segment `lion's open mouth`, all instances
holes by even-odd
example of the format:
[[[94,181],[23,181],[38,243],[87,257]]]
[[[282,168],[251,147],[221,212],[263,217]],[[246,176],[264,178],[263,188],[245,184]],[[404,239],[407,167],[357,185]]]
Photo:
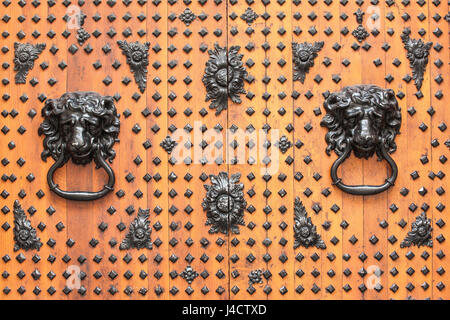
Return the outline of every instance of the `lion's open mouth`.
[[[372,143],[368,145],[361,145],[354,142],[351,143],[352,147],[352,148],[356,157],[361,158],[363,158],[362,157],[367,159],[374,154],[377,148],[377,144],[373,143]]]
[[[376,147],[376,145],[374,144],[367,146],[363,146],[354,144],[354,148],[360,150],[360,151],[369,152],[375,149]]]
[[[88,152],[84,153],[72,153],[71,155],[73,159],[78,160],[87,160],[89,159],[92,152],[92,150],[91,148]]]

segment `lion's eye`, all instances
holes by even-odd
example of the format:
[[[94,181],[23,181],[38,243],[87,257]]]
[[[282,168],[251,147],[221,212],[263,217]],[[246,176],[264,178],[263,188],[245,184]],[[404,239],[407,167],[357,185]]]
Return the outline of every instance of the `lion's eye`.
[[[97,133],[99,128],[98,129],[98,125],[92,124],[90,124],[89,127],[89,131],[92,133]]]
[[[346,119],[347,125],[352,127],[355,126],[356,122],[356,118],[352,117],[350,118],[348,118]]]
[[[68,134],[70,131],[70,126],[71,128],[70,124],[66,123],[65,125],[64,123],[62,128],[65,134]]]
[[[383,124],[383,118],[379,116],[374,116],[373,118],[375,125],[380,126]]]

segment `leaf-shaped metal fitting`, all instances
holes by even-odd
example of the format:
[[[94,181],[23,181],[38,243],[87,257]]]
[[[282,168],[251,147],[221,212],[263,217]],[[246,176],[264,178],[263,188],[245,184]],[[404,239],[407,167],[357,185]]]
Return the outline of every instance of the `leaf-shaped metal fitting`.
[[[146,90],[147,77],[147,67],[149,64],[148,56],[148,52],[150,48],[150,43],[148,42],[142,43],[137,42],[132,42],[128,43],[125,39],[124,41],[119,40],[117,42],[123,53],[127,58],[127,63],[129,66],[131,71],[134,75],[135,80],[138,85],[139,89],[142,93]]]
[[[227,109],[228,97],[235,103],[239,104],[241,103],[240,94],[245,94],[244,85],[244,79],[247,75],[247,72],[243,65],[242,59],[243,55],[238,53],[241,47],[237,46],[231,46],[228,52],[226,47],[222,48],[216,42],[214,50],[209,50],[210,59],[207,61],[204,75],[202,80],[206,88],[207,93],[206,96],[205,101],[212,100],[209,107],[212,109],[216,109],[216,115],[220,114],[222,110]]]
[[[322,249],[326,249],[326,246],[320,235],[316,232],[316,226],[312,224],[311,218],[307,216],[306,210],[301,201],[299,197],[296,197],[294,204],[294,236],[295,240],[294,245],[294,249],[300,246],[302,246],[306,248],[315,246],[317,248]]]
[[[40,240],[37,236],[36,231],[31,225],[31,222],[27,218],[25,213],[20,204],[18,200],[15,199],[13,213],[14,211],[14,222],[15,226],[13,231],[15,244],[14,247],[14,251],[21,249],[23,249],[27,251],[35,249],[39,251],[40,247],[42,246],[42,242]]]
[[[422,212],[419,216],[416,217],[416,221],[412,223],[411,230],[400,245],[401,248],[408,247],[414,245],[418,247],[425,246],[432,247],[432,231],[433,229],[431,225],[431,219],[427,219],[426,213]]]
[[[429,42],[425,43],[420,39],[411,39],[409,35],[410,35],[410,29],[405,29],[402,34],[401,37],[404,47],[407,51],[407,57],[410,63],[410,67],[412,70],[413,77],[417,90],[420,90],[423,82],[425,69],[428,63],[428,58],[430,49],[433,43]]]
[[[137,217],[134,220],[130,225],[128,233],[122,242],[120,246],[120,250],[125,250],[133,248],[140,249],[146,248],[148,249],[152,249],[152,244],[150,236],[152,231],[150,226],[149,217],[149,209],[145,210],[139,208]]]
[[[228,179],[228,172],[221,172],[216,176],[211,174],[210,177],[211,185],[204,185],[207,192],[202,204],[203,209],[207,212],[207,218],[206,225],[212,225],[208,233],[216,233],[220,232],[227,235],[229,230],[235,234],[239,234],[239,229],[238,225],[244,225],[243,213],[247,203],[245,200],[243,191],[244,187],[243,183],[239,183],[240,173],[234,174]]]
[[[365,14],[359,7],[355,13],[354,11],[354,14],[356,18],[356,20],[358,24],[362,24],[363,20],[363,18]]]
[[[45,43],[42,43],[34,45],[26,43],[21,43],[15,42],[14,45],[15,50],[14,61],[15,66],[14,69],[17,72],[15,76],[15,84],[25,84],[26,80],[29,70],[33,69],[34,65],[34,61],[38,58],[39,54],[45,49],[46,45]]]
[[[292,42],[294,70],[293,80],[297,82],[297,80],[304,84],[305,77],[311,67],[314,66],[314,61],[317,56],[319,51],[323,48],[324,42],[323,41],[319,42],[315,42],[314,44],[306,42],[302,43]]]

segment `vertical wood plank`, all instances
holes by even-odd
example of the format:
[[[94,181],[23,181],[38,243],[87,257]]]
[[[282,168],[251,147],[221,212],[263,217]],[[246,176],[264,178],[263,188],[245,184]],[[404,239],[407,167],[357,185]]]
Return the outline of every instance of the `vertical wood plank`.
[[[293,166],[292,147],[294,135],[293,116],[293,105],[287,102],[292,99],[288,95],[292,89],[292,50],[289,44],[292,32],[291,19],[283,16],[291,11],[291,3],[273,3],[266,5],[266,12],[270,16],[266,25],[271,31],[266,37],[266,41],[271,45],[266,54],[266,58],[271,64],[267,67],[266,76],[271,80],[267,83],[266,90],[270,95],[265,106],[272,111],[267,118],[271,143],[279,143],[283,137],[288,139],[291,145],[287,150],[280,146],[272,144],[270,152],[272,161],[265,174],[272,178],[267,182],[267,189],[272,193],[267,199],[267,206],[271,208],[271,212],[267,216],[267,222],[272,225],[267,231],[267,238],[273,242],[267,249],[268,254],[273,257],[268,264],[268,268],[272,273],[272,279],[273,292],[269,298],[274,299],[291,299],[295,297],[294,279],[295,275],[294,266],[293,231],[293,204],[294,200],[293,177]],[[286,78],[284,82],[280,81],[281,77]]]
[[[387,275],[387,232],[382,229],[380,223],[387,218],[387,191],[376,195],[364,196],[363,210],[364,218],[364,253],[367,257],[364,261],[364,268],[368,275],[364,277],[364,299],[387,299],[387,290],[381,283],[386,283]],[[379,25],[372,29],[368,27],[372,21],[369,12],[369,5],[363,5],[360,9],[365,13],[363,19],[363,25],[371,35],[364,42],[360,43],[361,47],[360,51],[362,63],[364,67],[362,74],[362,82],[365,84],[375,84],[382,88],[390,88],[389,83],[384,79],[388,72],[385,67],[386,63],[385,52],[382,47],[385,42],[385,19],[378,19]],[[363,161],[363,184],[368,185],[379,185],[383,183],[387,177],[391,174],[385,161],[381,162],[376,160],[376,155],[368,159]],[[378,14],[382,17],[385,17],[384,6],[378,6],[379,10]],[[363,47],[366,42],[370,44],[370,49],[366,51]],[[378,58],[383,63],[377,67],[376,62]],[[378,30],[379,34],[374,37],[374,29]]]
[[[168,84],[167,80],[168,76],[167,55],[168,3],[147,3],[147,39],[152,47],[149,53],[149,59],[152,63],[149,67],[147,100],[147,107],[152,113],[146,122],[146,136],[152,146],[147,149],[147,159],[146,166],[147,172],[152,179],[147,183],[147,207],[151,209],[152,241],[154,242],[152,255],[148,262],[149,273],[148,282],[148,299],[169,299],[169,261],[168,257],[169,247],[169,223],[168,200],[168,155],[162,152],[159,144],[166,136],[168,124],[168,101]],[[157,167],[155,162],[158,157],[162,161]],[[154,245],[158,240],[162,241],[159,246]],[[144,176],[137,178],[144,180]],[[163,178],[158,179],[159,175]],[[154,130],[159,127],[158,131]],[[159,197],[155,196],[160,193]]]
[[[431,121],[430,116],[427,112],[430,106],[431,99],[430,94],[430,66],[428,64],[423,83],[419,94],[413,80],[406,85],[406,99],[409,110],[415,109],[416,113],[408,115],[408,122],[407,131],[409,144],[414,150],[414,156],[408,158],[408,163],[410,167],[410,172],[416,169],[421,179],[417,183],[410,187],[408,195],[409,201],[406,221],[408,222],[407,226],[403,229],[403,238],[404,238],[419,214],[423,211],[427,211],[427,216],[433,218],[427,208],[429,199],[428,192],[421,194],[421,187],[431,191],[432,185],[431,180],[428,176],[431,170],[431,161],[432,157],[430,141],[431,141]],[[432,269],[431,263],[431,259],[424,260],[421,256],[425,250],[431,256],[431,249],[424,247],[411,246],[406,248],[401,249],[401,256],[405,257],[406,267],[404,275],[404,285],[406,289],[404,298],[423,299],[431,296],[431,292],[423,290],[420,286],[425,282],[431,283],[431,273],[422,272],[422,268]],[[405,24],[411,31],[410,37],[414,39],[421,38],[418,32],[423,29],[426,33],[422,40],[428,43],[429,39],[428,21],[420,21],[419,16],[421,12],[425,10],[417,2],[408,7],[408,13],[411,17]],[[422,122],[428,129],[426,130],[420,130]],[[412,71],[409,67],[408,74],[412,75]],[[409,61],[405,58],[405,63],[409,65]],[[404,52],[406,56],[406,48]]]
[[[342,218],[342,243],[343,263],[342,267],[343,271],[342,279],[343,283],[343,299],[363,299],[363,294],[359,288],[364,281],[358,273],[363,267],[363,263],[359,257],[364,251],[364,229],[363,200],[361,196],[358,196],[342,193],[342,207],[340,211]],[[342,70],[341,75],[342,80],[341,87],[362,83],[363,65],[362,52],[355,52],[351,45],[357,40],[350,34],[357,26],[353,13],[359,8],[355,3],[349,2],[344,6],[340,6],[340,13],[348,16],[347,20],[341,23],[342,27],[346,26],[350,32],[345,35],[341,34],[340,46]],[[342,180],[349,184],[359,185],[363,183],[363,160],[357,158],[352,154],[341,167],[341,172]],[[346,67],[347,61],[351,63]],[[335,159],[335,154],[333,154],[333,159]]]
[[[396,92],[399,107],[401,108],[402,122],[400,133],[396,138],[397,150],[392,156],[398,164],[403,164],[403,170],[400,168],[400,173],[395,184],[387,195],[388,197],[388,239],[388,264],[386,272],[388,277],[386,286],[383,281],[380,284],[389,290],[388,295],[388,299],[404,299],[406,288],[401,275],[407,269],[406,264],[406,258],[400,255],[401,251],[400,244],[405,234],[403,230],[398,223],[403,218],[407,221],[406,209],[409,204],[408,199],[400,194],[401,189],[405,186],[411,184],[413,180],[409,174],[416,169],[408,167],[408,162],[409,154],[400,150],[408,150],[412,147],[409,143],[408,130],[409,122],[408,106],[406,98],[400,99],[400,94],[406,94],[406,84],[402,79],[409,71],[409,64],[406,58],[403,45],[400,41],[396,41],[403,30],[403,25],[394,20],[390,21],[386,19],[385,24],[386,32],[391,29],[395,32],[392,35],[386,34],[386,40],[391,47],[386,53],[385,68],[392,76],[393,80],[388,86]],[[401,7],[385,5],[385,14],[392,14],[397,17],[401,15]],[[396,58],[401,63],[395,67]]]
[[[342,263],[342,248],[344,241],[342,237],[342,229],[340,225],[342,221],[341,211],[334,212],[333,208],[337,207],[342,208],[342,193],[337,189],[333,187],[329,171],[335,158],[334,154],[331,157],[325,156],[325,140],[326,128],[319,127],[319,120],[324,116],[325,112],[323,108],[324,94],[326,91],[333,92],[340,90],[342,80],[336,81],[336,76],[342,77],[341,70],[343,68],[341,56],[341,50],[337,51],[333,49],[332,45],[340,42],[341,37],[340,30],[339,3],[335,2],[327,3],[320,3],[320,10],[318,14],[318,18],[319,33],[326,42],[317,59],[318,71],[322,78],[319,87],[317,102],[313,111],[320,115],[315,118],[316,124],[313,126],[318,129],[313,140],[319,141],[317,152],[319,156],[315,156],[315,161],[318,166],[318,171],[322,177],[319,181],[320,189],[318,187],[317,192],[320,192],[320,204],[323,211],[319,227],[319,221],[317,227],[321,234],[327,246],[322,259],[322,278],[323,284],[322,297],[325,299],[342,299],[343,294]],[[329,27],[333,32],[327,35],[328,30]]]
[[[430,51],[428,71],[430,75],[430,90],[431,104],[436,112],[431,119],[431,137],[433,142],[435,140],[440,144],[436,147],[432,148],[432,170],[437,177],[432,182],[430,202],[430,212],[433,224],[433,236],[432,263],[432,282],[430,284],[432,291],[431,295],[432,299],[449,299],[450,295],[450,291],[446,283],[446,274],[450,264],[448,257],[443,255],[448,247],[448,240],[450,236],[448,225],[442,222],[447,222],[445,218],[448,214],[448,209],[445,202],[449,200],[448,191],[450,187],[448,177],[444,176],[448,163],[449,138],[447,126],[449,122],[450,116],[445,103],[448,98],[448,86],[449,65],[441,62],[449,61],[449,51],[444,49],[436,50],[439,46],[445,47],[449,43],[448,26],[448,22],[443,19],[443,14],[445,10],[445,3],[428,3],[429,40],[433,41],[434,45]]]
[[[241,135],[245,134],[245,141],[237,141],[241,145],[247,145],[244,163],[229,166],[230,174],[241,173],[241,182],[245,185],[244,196],[247,202],[247,209],[244,213],[245,226],[239,226],[240,234],[232,236],[229,240],[238,239],[238,245],[230,244],[229,248],[230,260],[230,281],[229,285],[230,299],[265,299],[270,297],[272,290],[272,276],[267,271],[269,258],[267,249],[262,241],[268,236],[264,225],[267,221],[265,210],[267,201],[263,194],[267,186],[263,178],[265,167],[261,153],[262,145],[266,137],[261,132],[266,121],[263,112],[266,107],[266,103],[262,95],[268,90],[262,79],[267,75],[263,64],[267,54],[262,46],[267,44],[263,31],[267,24],[262,17],[266,9],[262,2],[255,2],[250,5],[243,1],[235,2],[228,1],[228,47],[240,46],[239,54],[243,54],[242,60],[249,75],[244,84],[246,95],[241,94],[242,104],[236,104],[229,100],[228,107],[228,128],[238,128]],[[259,16],[248,25],[241,17],[248,7]],[[256,283],[250,286],[249,277],[252,271],[261,275],[262,283]],[[231,133],[227,143],[231,142],[237,137]]]

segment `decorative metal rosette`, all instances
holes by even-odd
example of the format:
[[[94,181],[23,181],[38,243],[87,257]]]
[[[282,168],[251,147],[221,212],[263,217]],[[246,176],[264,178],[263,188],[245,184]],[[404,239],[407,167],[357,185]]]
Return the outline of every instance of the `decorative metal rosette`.
[[[216,43],[214,46],[215,50],[209,50],[210,59],[207,61],[204,75],[202,80],[207,90],[205,101],[211,101],[210,106],[211,109],[216,109],[216,115],[220,114],[222,110],[227,109],[228,101],[228,96],[234,103],[241,104],[240,93],[245,94],[244,85],[244,79],[247,75],[247,72],[243,66],[242,59],[243,55],[238,53],[241,47],[237,46],[232,46],[228,51],[226,47],[222,48]]]
[[[230,229],[232,233],[239,234],[239,229],[238,225],[244,225],[243,213],[247,203],[244,198],[244,192],[243,194],[244,185],[239,183],[240,173],[232,174],[229,179],[227,172],[221,172],[216,176],[211,174],[210,177],[211,185],[204,185],[207,192],[202,204],[203,208],[207,213],[207,218],[206,225],[211,225],[209,232],[212,233],[216,233],[220,232],[227,235]]]

